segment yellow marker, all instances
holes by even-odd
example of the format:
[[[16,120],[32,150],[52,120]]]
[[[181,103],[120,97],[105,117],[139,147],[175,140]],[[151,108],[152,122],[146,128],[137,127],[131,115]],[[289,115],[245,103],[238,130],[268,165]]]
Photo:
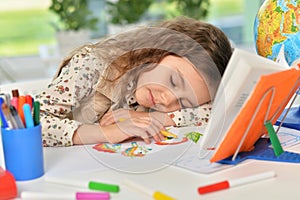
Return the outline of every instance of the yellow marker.
[[[155,191],[152,196],[154,199],[155,200],[176,200],[174,198],[162,193],[158,191]]]
[[[169,196],[161,192],[153,190],[154,189],[147,188],[138,183],[133,182],[129,180],[126,180],[122,183],[129,187],[136,190],[141,192],[147,195],[152,196],[154,200],[175,200],[175,198]]]
[[[170,137],[177,138],[178,136],[174,134],[167,131],[161,130],[160,133],[165,136],[168,137]]]

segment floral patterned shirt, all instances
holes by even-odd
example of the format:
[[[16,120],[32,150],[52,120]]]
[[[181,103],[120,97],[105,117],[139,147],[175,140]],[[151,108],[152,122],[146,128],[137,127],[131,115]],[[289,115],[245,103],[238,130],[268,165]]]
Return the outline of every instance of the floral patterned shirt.
[[[69,146],[73,145],[72,138],[75,131],[81,124],[93,124],[98,122],[101,118],[109,109],[111,105],[111,99],[105,94],[95,95],[97,86],[99,83],[100,78],[106,67],[105,63],[88,48],[85,48],[73,56],[67,65],[63,67],[58,75],[40,94],[36,96],[36,100],[41,103],[41,117],[43,142],[44,146]],[[207,104],[194,108],[189,108],[169,113],[169,115],[174,121],[177,126],[198,125],[206,125],[210,116],[211,104]],[[128,104],[126,107],[133,109],[130,105],[136,103],[134,97],[128,97]],[[95,104],[101,104],[101,109],[95,110]]]

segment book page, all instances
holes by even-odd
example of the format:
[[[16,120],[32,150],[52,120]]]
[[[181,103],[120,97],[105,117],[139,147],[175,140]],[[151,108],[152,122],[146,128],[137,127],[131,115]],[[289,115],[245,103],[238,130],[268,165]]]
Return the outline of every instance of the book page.
[[[262,75],[273,73],[287,69],[289,69],[285,66],[282,66],[268,59],[239,49],[235,49],[229,62],[222,79],[216,95],[212,110],[212,114],[200,146],[200,157],[204,158],[211,155],[216,149],[244,104],[248,98],[257,82]]]

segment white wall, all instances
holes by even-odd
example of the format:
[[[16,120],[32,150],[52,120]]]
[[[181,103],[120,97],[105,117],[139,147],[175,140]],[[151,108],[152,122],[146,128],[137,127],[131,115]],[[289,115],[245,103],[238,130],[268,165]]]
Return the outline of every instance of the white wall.
[[[0,83],[1,85],[9,83],[18,82],[30,81],[35,80],[51,78],[53,76],[60,61],[58,59],[50,60],[46,60],[42,59],[39,55],[33,56],[10,57],[0,57]]]

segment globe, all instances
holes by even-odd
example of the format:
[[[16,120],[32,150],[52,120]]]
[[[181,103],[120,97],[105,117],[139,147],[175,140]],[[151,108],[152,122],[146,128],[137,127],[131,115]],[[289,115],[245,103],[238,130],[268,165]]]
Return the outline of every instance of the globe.
[[[254,24],[254,33],[255,45],[257,53],[262,56],[270,59],[275,61],[277,59],[280,50],[283,45],[285,59],[290,66],[295,65],[300,65],[300,0],[265,0],[260,8],[257,13]]]

